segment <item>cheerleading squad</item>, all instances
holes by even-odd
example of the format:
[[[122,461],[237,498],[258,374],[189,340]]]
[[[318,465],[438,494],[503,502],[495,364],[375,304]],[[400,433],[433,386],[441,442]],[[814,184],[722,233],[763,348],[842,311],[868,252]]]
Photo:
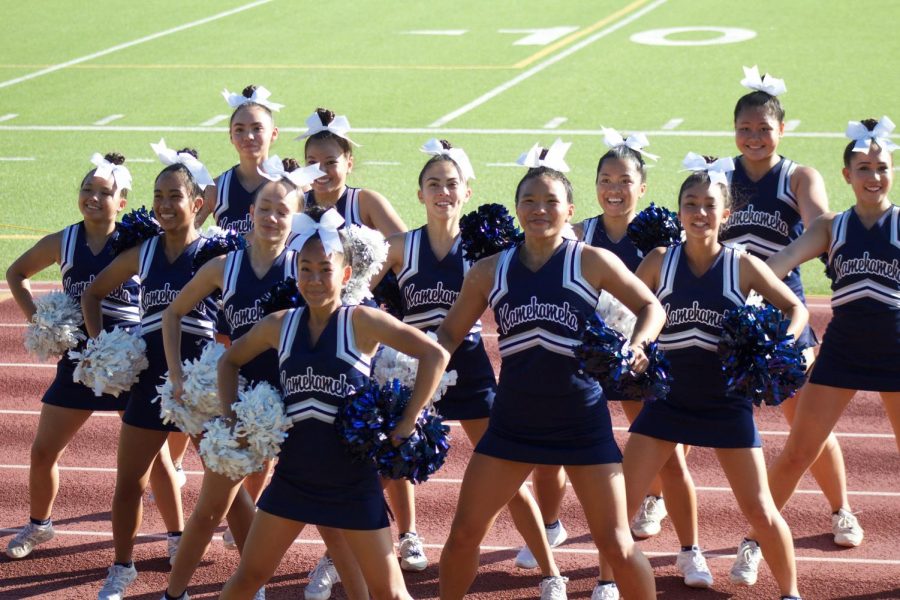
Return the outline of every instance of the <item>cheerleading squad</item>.
[[[382,194],[346,185],[354,158],[347,119],[320,108],[307,121],[304,164],[268,154],[278,134],[267,89],[223,94],[233,110],[229,132],[240,162],[214,180],[193,152],[152,145],[165,166],[154,181],[153,214],[134,212],[118,224],[132,181],[121,155],[94,156],[77,198],[83,220],[43,239],[9,266],[7,281],[30,326],[25,347],[45,356],[68,344],[46,395],[31,452],[29,521],[5,549],[18,560],[54,536],[51,514],[59,484],[58,460],[93,411],[118,411],[122,418],[112,510],[114,556],[97,598],[120,599],[137,576],[132,554],[148,483],[165,524],[171,571],[163,599],[187,599],[191,578],[223,518],[242,560],[219,597],[258,600],[289,546],[308,523],[316,526],[327,547],[304,591],[307,600],[326,600],[338,581],[349,598],[409,598],[401,570],[422,570],[429,564],[415,526],[414,482],[424,481],[443,460],[402,451],[419,438],[442,444],[440,417],[457,420],[475,448],[464,475],[455,516],[440,559],[440,597],[462,599],[476,578],[481,543],[505,506],[525,542],[515,561],[521,569],[540,569],[540,598],[565,599],[566,584],[551,551],[568,537],[558,514],[569,479],[601,557],[592,600],[655,598],[654,572],[633,539],[653,536],[669,514],[681,545],[675,562],[687,586],[706,588],[714,582],[700,548],[696,493],[685,459],[693,445],[713,448],[749,527],[730,573],[732,583],[754,585],[764,555],[784,600],[799,598],[792,536],[780,512],[809,468],[830,504],[835,544],[857,547],[864,534],[848,502],[843,457],[832,430],[856,390],[879,391],[900,446],[900,208],[889,200],[893,169],[890,119],[850,122],[843,174],[857,201],[847,212],[829,213],[822,176],[777,154],[784,127],[783,82],[745,68],[746,93],[734,108],[736,159],[687,155],[676,215],[654,206],[637,211],[647,188],[645,136],[603,131],[607,147],[596,168],[596,196],[602,213],[571,226],[575,208],[563,143],[533,148],[518,159],[528,169],[515,190],[516,233],[500,207],[484,206],[464,217],[474,171],[465,151],[432,139],[417,184],[426,224],[410,232]],[[760,397],[734,383],[750,376],[720,357],[723,341],[749,348],[753,318],[773,322],[786,373]],[[342,422],[349,405],[389,391],[404,398],[390,425],[374,460],[356,460],[347,447],[363,434]],[[809,326],[798,265],[822,255],[832,284],[833,316],[820,345]],[[752,408],[760,401],[780,405],[792,428],[785,449],[766,469]],[[177,464],[192,442],[206,465],[200,495],[187,523],[183,518]],[[64,297],[33,298],[28,278],[54,264],[61,265]],[[479,319],[489,306],[496,317],[501,364],[497,380],[485,351]],[[403,387],[380,386],[379,367],[400,356],[418,361]],[[620,401],[632,427],[623,454],[614,438],[607,401]],[[385,491],[400,532],[398,563],[391,534]],[[210,215],[231,233],[201,233],[197,227]],[[618,365],[615,377],[601,376],[598,362]]]

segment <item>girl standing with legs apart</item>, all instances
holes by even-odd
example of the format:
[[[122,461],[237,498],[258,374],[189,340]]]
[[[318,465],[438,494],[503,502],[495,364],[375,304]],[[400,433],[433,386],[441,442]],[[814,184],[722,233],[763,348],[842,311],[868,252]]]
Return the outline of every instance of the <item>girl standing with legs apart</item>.
[[[427,224],[418,229],[389,238],[390,247],[385,269],[391,269],[397,274],[401,295],[403,321],[423,331],[435,331],[458,296],[466,273],[472,265],[465,259],[460,236],[460,220],[462,209],[472,194],[468,181],[475,178],[467,153],[444,140],[431,139],[421,150],[434,156],[425,164],[419,176],[419,200],[425,207]],[[472,443],[477,444],[487,427],[488,418],[496,391],[496,378],[481,337],[481,321],[475,323],[451,358],[447,370],[457,372],[457,381],[434,406],[443,418],[458,420]],[[535,543],[543,573],[547,577],[557,572],[547,545],[541,542],[540,512],[526,486],[521,486],[509,503],[510,512],[518,529]],[[409,536],[400,540],[401,567],[421,566],[421,570],[427,565],[420,539]],[[420,555],[424,558],[416,563],[412,562]]]
[[[141,336],[145,343],[149,367],[143,371],[134,386],[124,414],[118,449],[116,487],[113,499],[112,518],[115,558],[106,580],[98,595],[99,600],[119,600],[138,575],[132,561],[135,539],[142,520],[142,497],[150,470],[170,432],[177,429],[161,422],[156,388],[167,369],[161,330],[162,313],[191,278],[193,258],[203,242],[194,225],[196,215],[202,205],[202,186],[210,184],[212,180],[192,151],[172,152],[160,145],[155,148],[168,165],[157,176],[154,187],[153,211],[164,232],[121,254],[101,272],[84,293],[82,300],[86,329],[92,338],[100,334],[101,300],[123,283],[137,276],[141,283]],[[183,318],[182,357],[192,359],[198,357],[205,342],[212,340],[215,303],[210,299],[204,299]],[[183,525],[180,496],[176,495],[177,530],[170,531],[169,546],[170,563],[174,558]],[[161,495],[157,494],[156,503],[162,510]]]
[[[760,77],[758,68],[746,69],[743,85],[753,90],[739,99],[734,110],[735,141],[741,154],[735,158],[735,169],[730,180],[734,204],[732,214],[723,228],[721,240],[743,245],[750,254],[764,260],[781,250],[797,238],[821,215],[828,210],[828,201],[822,176],[814,168],[800,165],[778,154],[778,147],[784,132],[784,109],[778,97],[787,90],[783,81],[767,75]],[[832,433],[828,438],[825,449],[815,462],[811,471],[830,505],[834,542],[842,546],[858,546],[863,538],[863,531],[850,509],[843,456],[837,439]],[[755,583],[761,557],[758,545],[752,535],[740,543],[731,575],[732,582],[747,585]],[[810,369],[815,359],[812,347],[819,343],[808,325],[798,339],[809,348],[804,353]],[[799,269],[795,268],[786,275],[784,281],[801,300],[806,302]],[[786,419],[792,424],[798,395],[780,404]]]
[[[818,358],[807,385],[800,391],[795,418],[802,426],[792,429],[784,449],[768,470],[775,503],[782,508],[794,492],[801,477],[820,453],[841,414],[858,390],[879,391],[900,451],[900,261],[900,207],[889,199],[894,176],[892,152],[898,147],[889,136],[895,125],[885,116],[879,121],[872,119],[850,123],[846,133],[851,141],[845,149],[843,175],[855,195],[855,205],[842,213],[822,215],[799,239],[767,261],[777,275],[783,275],[802,263],[827,252],[827,273],[832,281],[832,318],[825,332]]]
[[[654,249],[642,262],[636,274],[655,292],[666,311],[666,325],[658,339],[671,365],[671,390],[667,398],[646,403],[630,428],[631,434],[626,445],[624,462],[629,514],[636,512],[649,484],[680,443],[714,448],[742,512],[759,532],[759,538],[784,599],[797,597],[796,569],[790,531],[777,510],[769,492],[761,443],[753,418],[752,401],[748,398],[728,396],[720,358],[717,352],[725,312],[744,305],[750,290],[755,290],[791,319],[787,332],[796,337],[807,323],[808,313],[799,299],[757,258],[722,245],[718,238],[719,228],[728,217],[730,201],[726,172],[734,168],[730,157],[713,162],[691,152],[684,165],[695,172],[684,181],[679,192],[679,217],[685,228],[686,242],[672,247]]]
[[[415,419],[434,392],[450,356],[419,331],[372,307],[341,305],[341,290],[352,274],[352,260],[335,226],[339,215],[324,217],[319,209],[311,215],[298,215],[294,229],[298,234],[291,247],[299,248],[299,288],[307,307],[278,312],[262,320],[230,347],[219,363],[219,392],[225,414],[231,414],[231,405],[236,396],[239,368],[264,352],[278,351],[281,384],[286,412],[294,424],[282,446],[272,481],[261,497],[237,573],[229,580],[220,597],[224,600],[248,599],[271,577],[287,549],[307,523],[340,528],[359,565],[374,598],[409,598],[393,549],[380,478],[373,462],[355,462],[340,441],[332,421],[348,397],[368,384],[371,357],[382,343],[420,360],[414,391],[400,423],[392,433],[396,444],[413,431]]]
[[[63,292],[76,304],[79,312],[82,292],[98,273],[112,261],[114,254],[111,245],[116,236],[116,216],[124,209],[131,184],[131,176],[121,155],[112,153],[102,157],[96,153],[92,159],[96,167],[87,173],[81,183],[77,205],[84,220],[45,237],[12,264],[5,274],[11,293],[30,323],[37,310],[28,279],[55,263],[61,265]],[[75,365],[66,352],[58,362],[56,377],[43,396],[41,414],[32,447],[29,475],[29,523],[7,544],[6,553],[12,559],[28,557],[34,547],[55,537],[50,515],[59,485],[58,461],[69,443],[94,411],[123,411],[127,402],[127,394],[114,397],[110,395],[96,396],[90,388],[73,381]],[[139,289],[136,282],[129,280],[113,290],[102,300],[103,328],[109,331],[115,326],[126,328],[139,324],[138,307]]]
[[[573,348],[580,344],[579,335],[596,308],[600,289],[605,289],[638,316],[630,346],[634,354],[632,369],[642,371],[648,366],[642,343],[655,338],[665,321],[662,309],[651,293],[614,254],[563,237],[574,212],[571,184],[561,171],[568,169],[561,157],[568,145],[557,142],[549,151],[534,147],[522,160],[530,169],[516,188],[516,214],[525,234],[523,243],[476,263],[465,277],[462,291],[437,332],[440,343],[454,352],[487,307],[493,308],[498,327],[502,363],[498,390],[487,429],[478,444],[466,470],[451,531],[440,558],[440,594],[444,600],[463,598],[474,579],[479,564],[479,547],[500,510],[507,504],[537,464],[564,465],[585,514],[595,545],[615,569],[617,580],[629,599],[646,600],[656,596],[651,567],[632,541],[625,510],[624,481],[605,397],[599,385],[580,370]],[[554,573],[540,582],[542,599],[565,599],[567,579]]]

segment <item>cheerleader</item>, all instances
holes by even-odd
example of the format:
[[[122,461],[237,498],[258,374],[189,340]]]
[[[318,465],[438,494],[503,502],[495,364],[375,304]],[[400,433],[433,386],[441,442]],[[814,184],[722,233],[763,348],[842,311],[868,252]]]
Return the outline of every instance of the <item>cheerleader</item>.
[[[354,164],[353,147],[355,143],[349,138],[350,124],[345,115],[336,116],[332,110],[319,108],[306,119],[307,131],[296,139],[305,140],[304,149],[307,164],[319,164],[325,175],[313,181],[310,189],[305,195],[305,206],[333,207],[344,218],[344,225],[365,226],[378,231],[387,238],[406,231],[407,227],[386,198],[375,191],[347,186],[346,182]],[[427,566],[427,558],[421,550],[421,540],[416,533],[413,485],[405,480],[387,480],[385,484],[400,533],[400,539],[407,551],[406,569],[421,570]],[[341,577],[332,563],[330,556],[326,552],[309,576],[309,583],[304,591],[306,600],[328,600],[333,584],[341,581]]]
[[[625,513],[625,485],[606,401],[600,386],[581,371],[571,349],[579,344],[578,336],[597,305],[599,290],[606,289],[638,316],[630,346],[634,354],[632,368],[640,372],[648,365],[641,344],[654,338],[663,324],[663,311],[653,296],[614,254],[564,237],[573,209],[571,184],[560,170],[564,164],[538,148],[528,171],[516,189],[516,213],[524,232],[524,243],[476,263],[466,275],[460,295],[439,328],[438,339],[445,348],[454,352],[489,305],[493,309],[498,325],[502,363],[498,389],[487,429],[476,447],[465,474],[454,520],[441,556],[440,583],[442,599],[462,598],[474,579],[478,565],[479,547],[495,518],[537,464],[563,465],[585,512],[594,543],[616,571],[618,581],[628,598],[643,599],[656,597],[651,567],[633,542]],[[542,599],[565,598],[566,578],[555,574],[540,581]]]
[[[775,503],[780,509],[790,499],[803,474],[819,455],[840,416],[858,390],[879,391],[900,451],[900,298],[900,208],[888,198],[894,177],[892,152],[898,147],[888,138],[895,125],[885,116],[879,121],[872,119],[850,123],[846,133],[852,140],[845,149],[843,175],[855,195],[855,205],[842,213],[823,215],[798,239],[769,259],[768,264],[777,275],[784,276],[804,262],[827,253],[827,273],[832,280],[832,315],[808,383],[801,389],[796,405],[796,421],[803,425],[792,429],[782,452],[769,467],[769,478]],[[842,510],[832,518],[836,528],[849,528],[856,520]]]
[[[802,302],[759,259],[719,243],[718,228],[729,216],[730,199],[726,173],[731,167],[731,158],[713,162],[689,153],[684,166],[695,171],[683,183],[679,192],[679,217],[685,228],[686,242],[667,248],[654,249],[642,262],[636,273],[664,304],[667,320],[658,341],[671,364],[671,391],[666,398],[646,403],[631,426],[624,459],[629,514],[636,512],[648,486],[679,443],[713,448],[743,513],[756,529],[783,598],[797,598],[796,568],[790,530],[778,512],[769,490],[760,439],[753,418],[752,402],[749,398],[729,397],[716,348],[725,311],[744,305],[751,288],[791,318],[787,333],[799,336],[809,316]]]
[[[459,294],[464,276],[471,264],[463,258],[459,223],[462,209],[473,193],[468,183],[475,175],[465,152],[446,141],[432,139],[421,150],[432,155],[420,172],[418,198],[425,208],[427,224],[413,231],[392,236],[385,270],[390,269],[397,275],[402,305],[403,321],[423,331],[434,332]],[[447,370],[457,372],[457,381],[434,406],[444,418],[458,420],[473,445],[477,444],[487,427],[488,418],[496,389],[496,379],[481,337],[481,322],[476,322],[451,358]],[[523,485],[516,492],[509,504],[510,513],[524,537],[534,540],[540,556],[543,575],[558,573],[539,525],[540,513],[527,487]],[[401,535],[400,546],[401,569],[419,571],[427,566],[421,539],[414,534]]]
[[[304,308],[278,312],[260,321],[226,351],[219,363],[219,395],[227,415],[236,396],[239,369],[266,351],[278,351],[279,373],[286,411],[292,421],[270,484],[260,499],[238,568],[221,593],[222,600],[249,599],[272,575],[286,551],[307,523],[341,529],[374,598],[409,598],[393,549],[381,483],[374,464],[353,461],[334,432],[333,419],[348,396],[368,383],[371,357],[382,343],[420,360],[416,381],[407,409],[392,437],[396,444],[414,430],[415,419],[436,389],[449,355],[422,333],[371,307],[341,305],[341,290],[350,278],[352,260],[337,229],[329,228],[330,219],[314,220],[322,214],[320,209],[297,220],[299,232],[291,247],[299,247],[299,289],[307,304]]]
[[[85,290],[82,301],[86,331],[95,338],[101,330],[101,301],[113,290],[136,276],[141,284],[141,336],[146,344],[149,367],[141,372],[126,406],[119,440],[116,484],[112,510],[112,521],[115,556],[107,578],[98,595],[98,600],[119,599],[138,575],[132,560],[134,543],[142,518],[142,497],[150,470],[166,440],[168,433],[177,430],[174,426],[163,424],[160,418],[156,387],[166,370],[166,365],[161,330],[162,313],[192,276],[192,260],[203,242],[195,227],[195,218],[203,203],[202,186],[212,182],[193,151],[174,152],[154,146],[168,165],[157,176],[154,187],[153,212],[164,232],[121,254],[104,269]],[[210,299],[203,299],[183,319],[182,357],[192,359],[199,356],[202,345],[213,338],[215,303]],[[179,527],[169,532],[168,542],[170,562],[174,560],[183,524],[180,494],[173,488],[164,493],[174,495]]]
[[[783,81],[767,75],[761,78],[756,67],[746,70],[743,85],[753,91],[739,98],[734,110],[735,141],[741,154],[734,159],[735,169],[729,180],[735,207],[722,232],[722,240],[743,245],[750,254],[764,260],[776,253],[798,238],[813,221],[828,210],[828,201],[823,179],[815,168],[800,165],[778,154],[778,146],[784,133],[784,109],[778,97],[786,91]],[[843,546],[858,546],[863,538],[863,531],[850,509],[843,456],[837,438],[831,434],[822,453],[813,464],[811,471],[829,503],[832,514],[842,518],[833,520],[834,543]],[[807,325],[799,339],[808,349],[804,354],[810,367],[816,358],[812,349],[818,342],[812,329]],[[806,302],[799,267],[786,274],[784,281],[799,298]],[[792,424],[798,395],[780,404],[788,423]],[[733,582],[752,585],[756,576],[750,568],[743,576],[739,570],[733,573]],[[739,549],[738,556],[751,556],[759,549],[751,542],[745,542]]]
[[[91,159],[95,167],[86,174],[81,183],[77,206],[84,220],[45,237],[15,261],[5,273],[12,294],[29,323],[37,311],[29,281],[32,276],[54,264],[60,264],[64,292],[76,303],[80,303],[82,292],[113,259],[112,243],[116,236],[116,217],[125,207],[131,184],[131,176],[120,154],[111,153],[103,157],[96,153]],[[74,363],[66,354],[58,362],[56,376],[42,398],[42,407],[37,430],[31,449],[29,479],[30,521],[7,545],[6,554],[12,559],[28,557],[34,547],[53,538],[54,532],[51,520],[52,507],[59,488],[58,462],[69,443],[94,411],[123,411],[128,395],[96,397],[91,389],[73,381]],[[101,301],[103,329],[110,330],[116,326],[130,329],[139,323],[138,307],[139,289],[136,281],[128,280],[110,291]],[[164,488],[167,473],[162,463],[152,470],[151,479],[158,489]],[[172,503],[161,502],[161,512],[169,525],[177,525]]]

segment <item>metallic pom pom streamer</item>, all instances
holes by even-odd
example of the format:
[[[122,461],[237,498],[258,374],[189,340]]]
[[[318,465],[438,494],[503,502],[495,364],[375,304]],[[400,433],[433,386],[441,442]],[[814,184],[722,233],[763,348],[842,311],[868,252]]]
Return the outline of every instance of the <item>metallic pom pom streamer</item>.
[[[627,340],[631,337],[636,320],[636,316],[626,307],[613,296],[604,290],[600,294],[596,311],[605,323],[610,327],[621,333]]]
[[[787,334],[788,321],[779,310],[772,306],[745,306],[725,312],[722,334],[719,342],[718,351],[727,380],[726,389],[730,396],[751,399],[756,406],[763,404],[777,405],[794,395],[806,380],[806,365],[802,345],[797,344],[792,335]]]
[[[190,435],[202,434],[205,423],[222,412],[217,393],[217,366],[218,360],[226,350],[225,346],[216,342],[208,342],[197,360],[184,360],[182,364],[183,380],[183,390],[181,399],[177,400],[173,397],[171,380],[166,376],[164,383],[156,388],[160,395],[153,401],[160,400],[160,415],[164,423],[172,423],[182,431]]]
[[[244,236],[232,230],[223,230],[220,228],[209,228],[202,236],[204,240],[201,246],[194,255],[192,263],[192,272],[196,273],[204,264],[213,258],[227,254],[229,252],[246,248],[247,244]]]
[[[148,212],[144,206],[126,214],[116,226],[116,232],[110,246],[116,256],[125,250],[136,246],[148,239],[160,235],[163,231],[158,222],[153,215],[152,211]]]
[[[424,482],[443,466],[450,448],[449,437],[450,428],[437,413],[429,409],[424,409],[417,419],[415,429],[411,436],[396,448],[390,442],[380,447],[376,453],[376,464],[381,475],[392,479],[407,479],[415,484]]]
[[[376,230],[366,227],[351,225],[345,229],[345,244],[349,249],[351,263],[353,272],[342,293],[342,300],[344,304],[360,304],[364,299],[372,297],[373,293],[368,289],[371,279],[380,272],[387,258],[389,246],[382,234]]]
[[[651,342],[645,346],[645,352],[649,362],[647,369],[636,377],[630,370],[610,392],[618,398],[650,402],[667,397],[671,388],[671,378],[669,374],[670,364],[656,342]]]
[[[206,467],[213,471],[235,481],[241,480],[248,475],[261,469],[263,465],[263,460],[237,439],[231,426],[223,418],[219,417],[207,422],[204,435],[199,444],[199,453]]]
[[[34,300],[36,311],[26,329],[24,340],[25,349],[43,362],[49,358],[61,356],[87,338],[81,328],[83,321],[81,309],[72,298],[62,291],[53,291]]]
[[[517,244],[522,240],[522,234],[514,223],[514,219],[503,205],[493,203],[479,206],[477,210],[462,216],[460,222],[461,245],[464,252],[464,259],[473,262],[485,257],[490,256]]]
[[[380,384],[384,385],[396,379],[404,386],[413,390],[418,368],[418,360],[387,346],[383,346],[376,354],[372,370],[372,378]],[[439,401],[446,392],[449,387],[455,385],[458,377],[456,370],[443,373],[440,381],[430,401],[432,403]],[[426,334],[434,340],[437,336],[431,332]]]
[[[638,213],[628,226],[626,234],[635,246],[645,255],[655,248],[675,245],[681,242],[683,231],[682,224],[675,213],[663,207],[658,207],[653,202],[648,207]]]
[[[278,282],[269,289],[260,299],[260,308],[264,316],[278,311],[305,306],[305,301],[299,292],[297,281],[293,278],[289,278]]]
[[[232,405],[236,417],[235,435],[246,439],[250,451],[262,460],[272,459],[277,456],[282,443],[287,436],[287,431],[294,423],[286,416],[282,396],[273,386],[266,382],[259,382],[250,388],[238,392],[238,401]]]
[[[69,357],[76,362],[73,379],[91,388],[96,396],[100,396],[104,393],[116,396],[125,391],[129,390],[138,379],[138,374],[149,366],[146,356],[146,344],[144,340],[115,326],[111,331],[103,331],[96,338],[88,339],[85,347],[81,352],[69,351]]]

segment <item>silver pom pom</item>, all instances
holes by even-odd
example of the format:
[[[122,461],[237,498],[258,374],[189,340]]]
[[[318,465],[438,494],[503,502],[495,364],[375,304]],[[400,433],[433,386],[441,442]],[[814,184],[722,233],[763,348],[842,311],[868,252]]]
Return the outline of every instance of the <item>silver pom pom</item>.
[[[260,382],[249,389],[238,392],[238,401],[232,405],[236,418],[235,435],[245,438],[251,452],[262,460],[275,458],[279,452],[281,444],[287,436],[286,431],[293,425],[285,413],[283,401],[277,390],[267,382]]]
[[[379,273],[387,257],[389,246],[381,233],[371,228],[352,225],[346,228],[346,242],[350,249],[353,274],[342,292],[342,301],[346,304],[359,304],[365,299],[373,296],[368,286],[372,278]]]
[[[388,346],[384,346],[377,355],[371,376],[382,386],[396,378],[403,385],[411,389],[414,387],[419,361]],[[453,370],[443,374],[436,390],[431,399],[431,404],[441,399],[449,387],[457,383],[457,372]],[[428,337],[437,340],[436,335],[432,332],[427,332]]]
[[[95,338],[88,340],[85,348],[82,352],[70,351],[69,356],[76,364],[73,379],[91,388],[97,397],[105,393],[116,397],[121,393],[129,390],[138,379],[138,374],[149,366],[146,356],[146,344],[144,340],[115,326],[111,331],[103,331]]]
[[[262,460],[248,447],[243,447],[234,434],[231,427],[221,418],[216,418],[207,422],[203,439],[199,442],[199,452],[205,466],[214,472],[225,476],[232,480],[237,481],[262,468]]]
[[[190,435],[202,434],[204,423],[222,413],[217,392],[217,364],[219,359],[226,350],[225,346],[216,342],[208,342],[204,348],[199,358],[195,360],[185,360],[182,365],[183,377],[183,392],[180,401],[172,397],[172,384],[167,376],[163,384],[157,387],[160,403],[160,415],[164,423],[172,423],[182,431]]]
[[[35,299],[36,311],[25,333],[24,344],[26,351],[34,355],[42,362],[51,357],[60,357],[86,338],[80,328],[83,322],[81,309],[70,296],[59,290]]]
[[[596,311],[608,326],[623,334],[627,340],[631,338],[636,320],[636,316],[626,307],[613,296],[603,289],[599,297]]]

